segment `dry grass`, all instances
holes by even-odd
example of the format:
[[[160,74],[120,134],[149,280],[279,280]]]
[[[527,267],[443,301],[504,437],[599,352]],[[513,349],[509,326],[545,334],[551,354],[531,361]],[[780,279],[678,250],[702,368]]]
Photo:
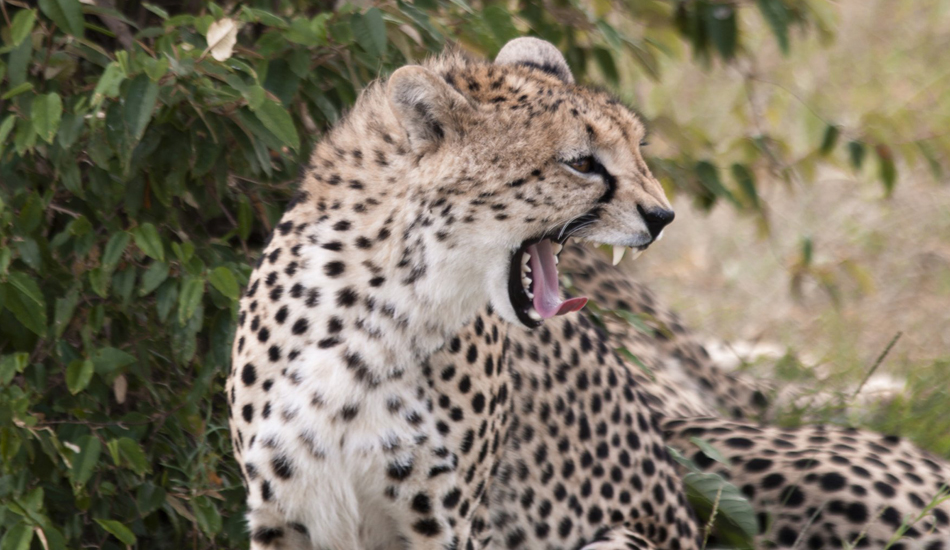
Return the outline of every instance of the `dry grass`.
[[[840,144],[831,164],[817,170],[798,170],[790,185],[759,173],[759,186],[771,232],[763,237],[757,220],[721,203],[709,214],[695,210],[685,198],[676,199],[677,218],[664,240],[632,267],[637,277],[645,280],[697,330],[719,338],[776,341],[804,359],[806,366],[821,365],[830,378],[822,383],[841,388],[858,382],[897,331],[904,334],[879,369],[911,381],[903,398],[861,423],[910,436],[923,445],[950,457],[950,436],[936,422],[950,411],[950,176],[935,177],[921,158],[899,165],[899,180],[893,195],[886,198],[871,154],[858,174],[848,168],[844,149]],[[767,32],[753,33],[746,46],[760,49],[756,67],[724,68],[667,75],[662,84],[644,84],[631,94],[641,99],[647,117],[667,116],[708,129],[711,153],[732,162],[742,128],[731,128],[728,121],[744,117],[768,133],[788,137],[787,147],[800,158],[813,158],[826,121],[845,125],[845,136],[899,144],[933,135],[945,141],[950,113],[950,59],[950,2],[851,0],[834,3],[838,33],[832,44],[823,46],[814,34],[795,42],[789,59],[776,54]],[[814,242],[813,268],[825,278],[806,277],[798,293],[792,292],[792,274],[806,237]],[[750,95],[740,73],[752,70],[756,76]],[[870,128],[862,136],[848,136],[849,128]],[[880,135],[887,127],[895,135]]]

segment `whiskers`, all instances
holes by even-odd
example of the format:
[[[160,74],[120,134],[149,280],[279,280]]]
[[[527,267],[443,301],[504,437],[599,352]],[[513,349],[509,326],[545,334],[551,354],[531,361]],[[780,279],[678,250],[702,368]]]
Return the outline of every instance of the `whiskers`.
[[[563,243],[563,240],[571,237],[580,231],[592,225],[598,220],[599,215],[596,209],[576,216],[565,223],[561,228],[556,240]]]

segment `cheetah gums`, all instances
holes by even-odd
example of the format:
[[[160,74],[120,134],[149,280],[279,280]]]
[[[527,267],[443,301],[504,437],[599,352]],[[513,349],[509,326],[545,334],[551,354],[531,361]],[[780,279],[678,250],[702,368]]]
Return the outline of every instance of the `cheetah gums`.
[[[301,189],[263,255],[244,298],[228,387],[235,451],[246,479],[252,547],[333,549],[462,548],[587,548],[701,548],[703,536],[666,445],[683,448],[700,467],[718,471],[742,489],[760,513],[760,543],[772,547],[885,547],[906,517],[921,517],[891,548],[941,550],[947,535],[946,504],[925,512],[927,501],[948,478],[946,465],[905,444],[859,432],[820,428],[781,430],[740,422],[768,407],[763,385],[714,368],[704,349],[649,294],[591,251],[571,246],[558,256],[563,240],[549,228],[613,244],[632,229],[617,205],[626,204],[647,239],[623,244],[650,243],[673,215],[635,148],[643,130],[632,114],[609,97],[575,86],[561,56],[545,42],[524,39],[510,43],[492,65],[449,56],[399,74],[367,91],[345,123],[319,145]],[[584,298],[558,296],[557,261],[579,289],[607,308],[641,313],[655,320],[656,330],[648,334],[609,316],[563,315],[583,307]],[[689,442],[696,435],[721,447],[731,467],[712,461]],[[550,133],[563,121],[583,125],[578,139]],[[842,490],[835,476],[863,476]],[[543,139],[511,134],[515,129],[538,131]],[[491,142],[470,151],[461,145],[473,139]],[[893,502],[867,500],[886,496],[885,483],[892,487]],[[620,350],[636,356],[647,370],[632,365]],[[814,472],[795,468],[814,457]],[[506,149],[507,160],[487,154]],[[734,421],[711,417],[724,410]]]

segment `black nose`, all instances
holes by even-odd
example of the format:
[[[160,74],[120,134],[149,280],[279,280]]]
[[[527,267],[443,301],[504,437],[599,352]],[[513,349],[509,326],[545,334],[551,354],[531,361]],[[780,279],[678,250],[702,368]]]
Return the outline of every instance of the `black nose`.
[[[637,209],[644,221],[652,238],[655,240],[664,227],[674,220],[675,215],[674,211],[661,208],[654,208],[646,211],[642,206],[638,205]]]

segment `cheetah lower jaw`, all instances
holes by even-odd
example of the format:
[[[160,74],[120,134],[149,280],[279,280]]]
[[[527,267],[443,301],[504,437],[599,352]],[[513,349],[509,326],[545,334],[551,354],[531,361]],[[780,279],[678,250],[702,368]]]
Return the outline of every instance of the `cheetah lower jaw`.
[[[579,297],[562,300],[560,298],[556,253],[549,238],[528,246],[526,252],[530,258],[529,262],[532,285],[532,302],[535,310],[542,319],[548,319],[552,317],[578,311],[584,307],[589,299],[585,297]]]

